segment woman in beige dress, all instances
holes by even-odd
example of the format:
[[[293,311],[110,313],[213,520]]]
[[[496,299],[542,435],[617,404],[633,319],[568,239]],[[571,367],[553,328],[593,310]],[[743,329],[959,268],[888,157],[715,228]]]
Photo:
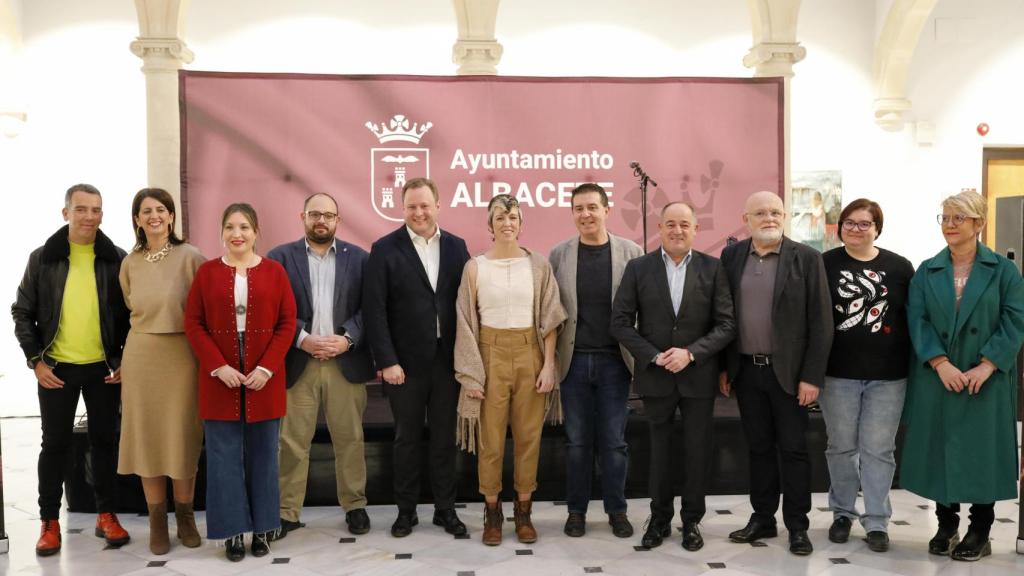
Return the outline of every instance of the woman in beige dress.
[[[140,475],[149,511],[151,553],[166,554],[170,547],[167,519],[166,477],[172,480],[178,539],[187,547],[199,547],[201,540],[193,517],[193,494],[203,435],[197,404],[197,362],[184,332],[184,308],[196,269],[205,260],[195,247],[185,243],[174,233],[175,205],[171,195],[163,189],[147,188],[136,193],[132,206],[136,243],[133,250],[123,261],[120,273],[120,284],[131,313],[131,327],[123,354],[122,371],[122,421],[118,473]]]

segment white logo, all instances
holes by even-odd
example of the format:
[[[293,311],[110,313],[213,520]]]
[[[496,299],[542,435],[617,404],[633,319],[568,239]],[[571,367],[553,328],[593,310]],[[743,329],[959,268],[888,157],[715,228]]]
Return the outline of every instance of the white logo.
[[[371,202],[376,212],[385,219],[397,222],[403,221],[401,198],[401,191],[408,177],[429,177],[429,149],[420,147],[371,147],[370,172]],[[406,142],[419,145],[421,139],[433,125],[430,121],[423,124],[411,123],[404,115],[396,114],[385,124],[378,125],[367,121],[365,126],[376,136],[380,144],[395,142]]]

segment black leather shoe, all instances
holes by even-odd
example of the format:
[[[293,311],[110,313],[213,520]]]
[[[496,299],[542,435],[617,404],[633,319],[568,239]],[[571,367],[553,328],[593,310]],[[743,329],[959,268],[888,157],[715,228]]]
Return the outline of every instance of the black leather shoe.
[[[929,553],[936,555],[949,555],[954,548],[959,543],[958,526],[944,526],[940,524],[935,536],[929,541],[928,548]]]
[[[280,528],[276,533],[271,535],[270,541],[276,541],[285,538],[289,532],[305,527],[305,523],[297,521],[290,521],[282,518],[280,521]]]
[[[778,531],[775,523],[768,523],[751,517],[746,526],[742,529],[731,532],[729,535],[730,540],[735,543],[750,543],[763,538],[778,537]]]
[[[405,537],[412,533],[412,528],[418,524],[418,517],[415,512],[404,512],[400,511],[396,519],[391,528],[391,536],[398,538]]]
[[[686,550],[693,552],[700,550],[703,547],[704,543],[702,536],[696,523],[684,523],[682,529],[682,547]]]
[[[225,555],[228,560],[234,562],[238,562],[245,558],[245,549],[243,535],[239,535],[225,541]]]
[[[889,548],[889,538],[886,532],[882,531],[870,531],[866,534],[865,541],[867,542],[869,549],[875,552],[887,552]]]
[[[790,551],[792,554],[802,556],[810,555],[813,551],[813,547],[806,530],[798,530],[789,532]]]
[[[464,535],[468,532],[465,525],[458,517],[453,507],[446,509],[439,509],[434,511],[433,520],[434,525],[443,527],[446,533],[456,536]]]
[[[851,530],[852,523],[851,519],[845,516],[840,516],[835,518],[828,531],[828,537],[831,542],[838,543],[847,543]]]
[[[586,531],[586,520],[584,514],[570,512],[566,521],[564,528],[564,533],[570,537],[581,537],[585,535]]]
[[[645,532],[641,541],[642,546],[648,548],[655,548],[661,545],[664,538],[668,537],[671,533],[671,527],[669,522],[659,519],[649,517],[645,524]]]
[[[252,553],[254,557],[263,557],[270,553],[268,538],[271,533],[253,533],[251,548]]]
[[[613,534],[619,538],[625,538],[632,537],[634,533],[633,527],[629,521],[626,513],[622,512],[623,513],[617,513],[609,514],[609,524],[612,528]]]
[[[976,561],[985,556],[991,555],[991,545],[989,539],[975,532],[968,530],[964,538],[959,544],[955,546],[950,554],[951,559],[959,561]]]
[[[346,512],[345,520],[348,530],[352,534],[357,535],[366,534],[370,529],[370,520],[365,509],[357,509]]]

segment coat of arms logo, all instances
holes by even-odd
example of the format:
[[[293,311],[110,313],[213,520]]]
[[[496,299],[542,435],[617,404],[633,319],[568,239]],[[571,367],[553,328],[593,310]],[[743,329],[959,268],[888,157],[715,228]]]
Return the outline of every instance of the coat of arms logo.
[[[408,177],[430,177],[429,148],[399,146],[371,147],[370,172],[371,202],[377,214],[388,220],[399,222],[403,221],[403,211],[401,203],[401,191]],[[412,122],[402,114],[395,114],[390,120],[379,125],[368,121],[365,125],[378,139],[379,144],[404,143],[419,144],[422,138],[433,126],[431,122],[420,124]]]

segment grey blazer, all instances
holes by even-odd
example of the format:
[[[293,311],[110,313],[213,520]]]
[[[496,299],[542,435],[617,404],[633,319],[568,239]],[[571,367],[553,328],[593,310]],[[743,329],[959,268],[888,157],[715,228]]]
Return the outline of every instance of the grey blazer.
[[[579,235],[557,244],[550,253],[549,260],[559,287],[561,301],[568,317],[558,337],[556,350],[557,355],[559,382],[564,380],[569,370],[574,349],[578,311],[576,290],[577,274],[577,260],[579,244]],[[626,266],[629,261],[643,255],[643,251],[635,242],[609,233],[611,248],[612,270],[612,298],[613,302]],[[633,371],[633,359],[625,347],[620,346],[623,359],[629,369]]]

